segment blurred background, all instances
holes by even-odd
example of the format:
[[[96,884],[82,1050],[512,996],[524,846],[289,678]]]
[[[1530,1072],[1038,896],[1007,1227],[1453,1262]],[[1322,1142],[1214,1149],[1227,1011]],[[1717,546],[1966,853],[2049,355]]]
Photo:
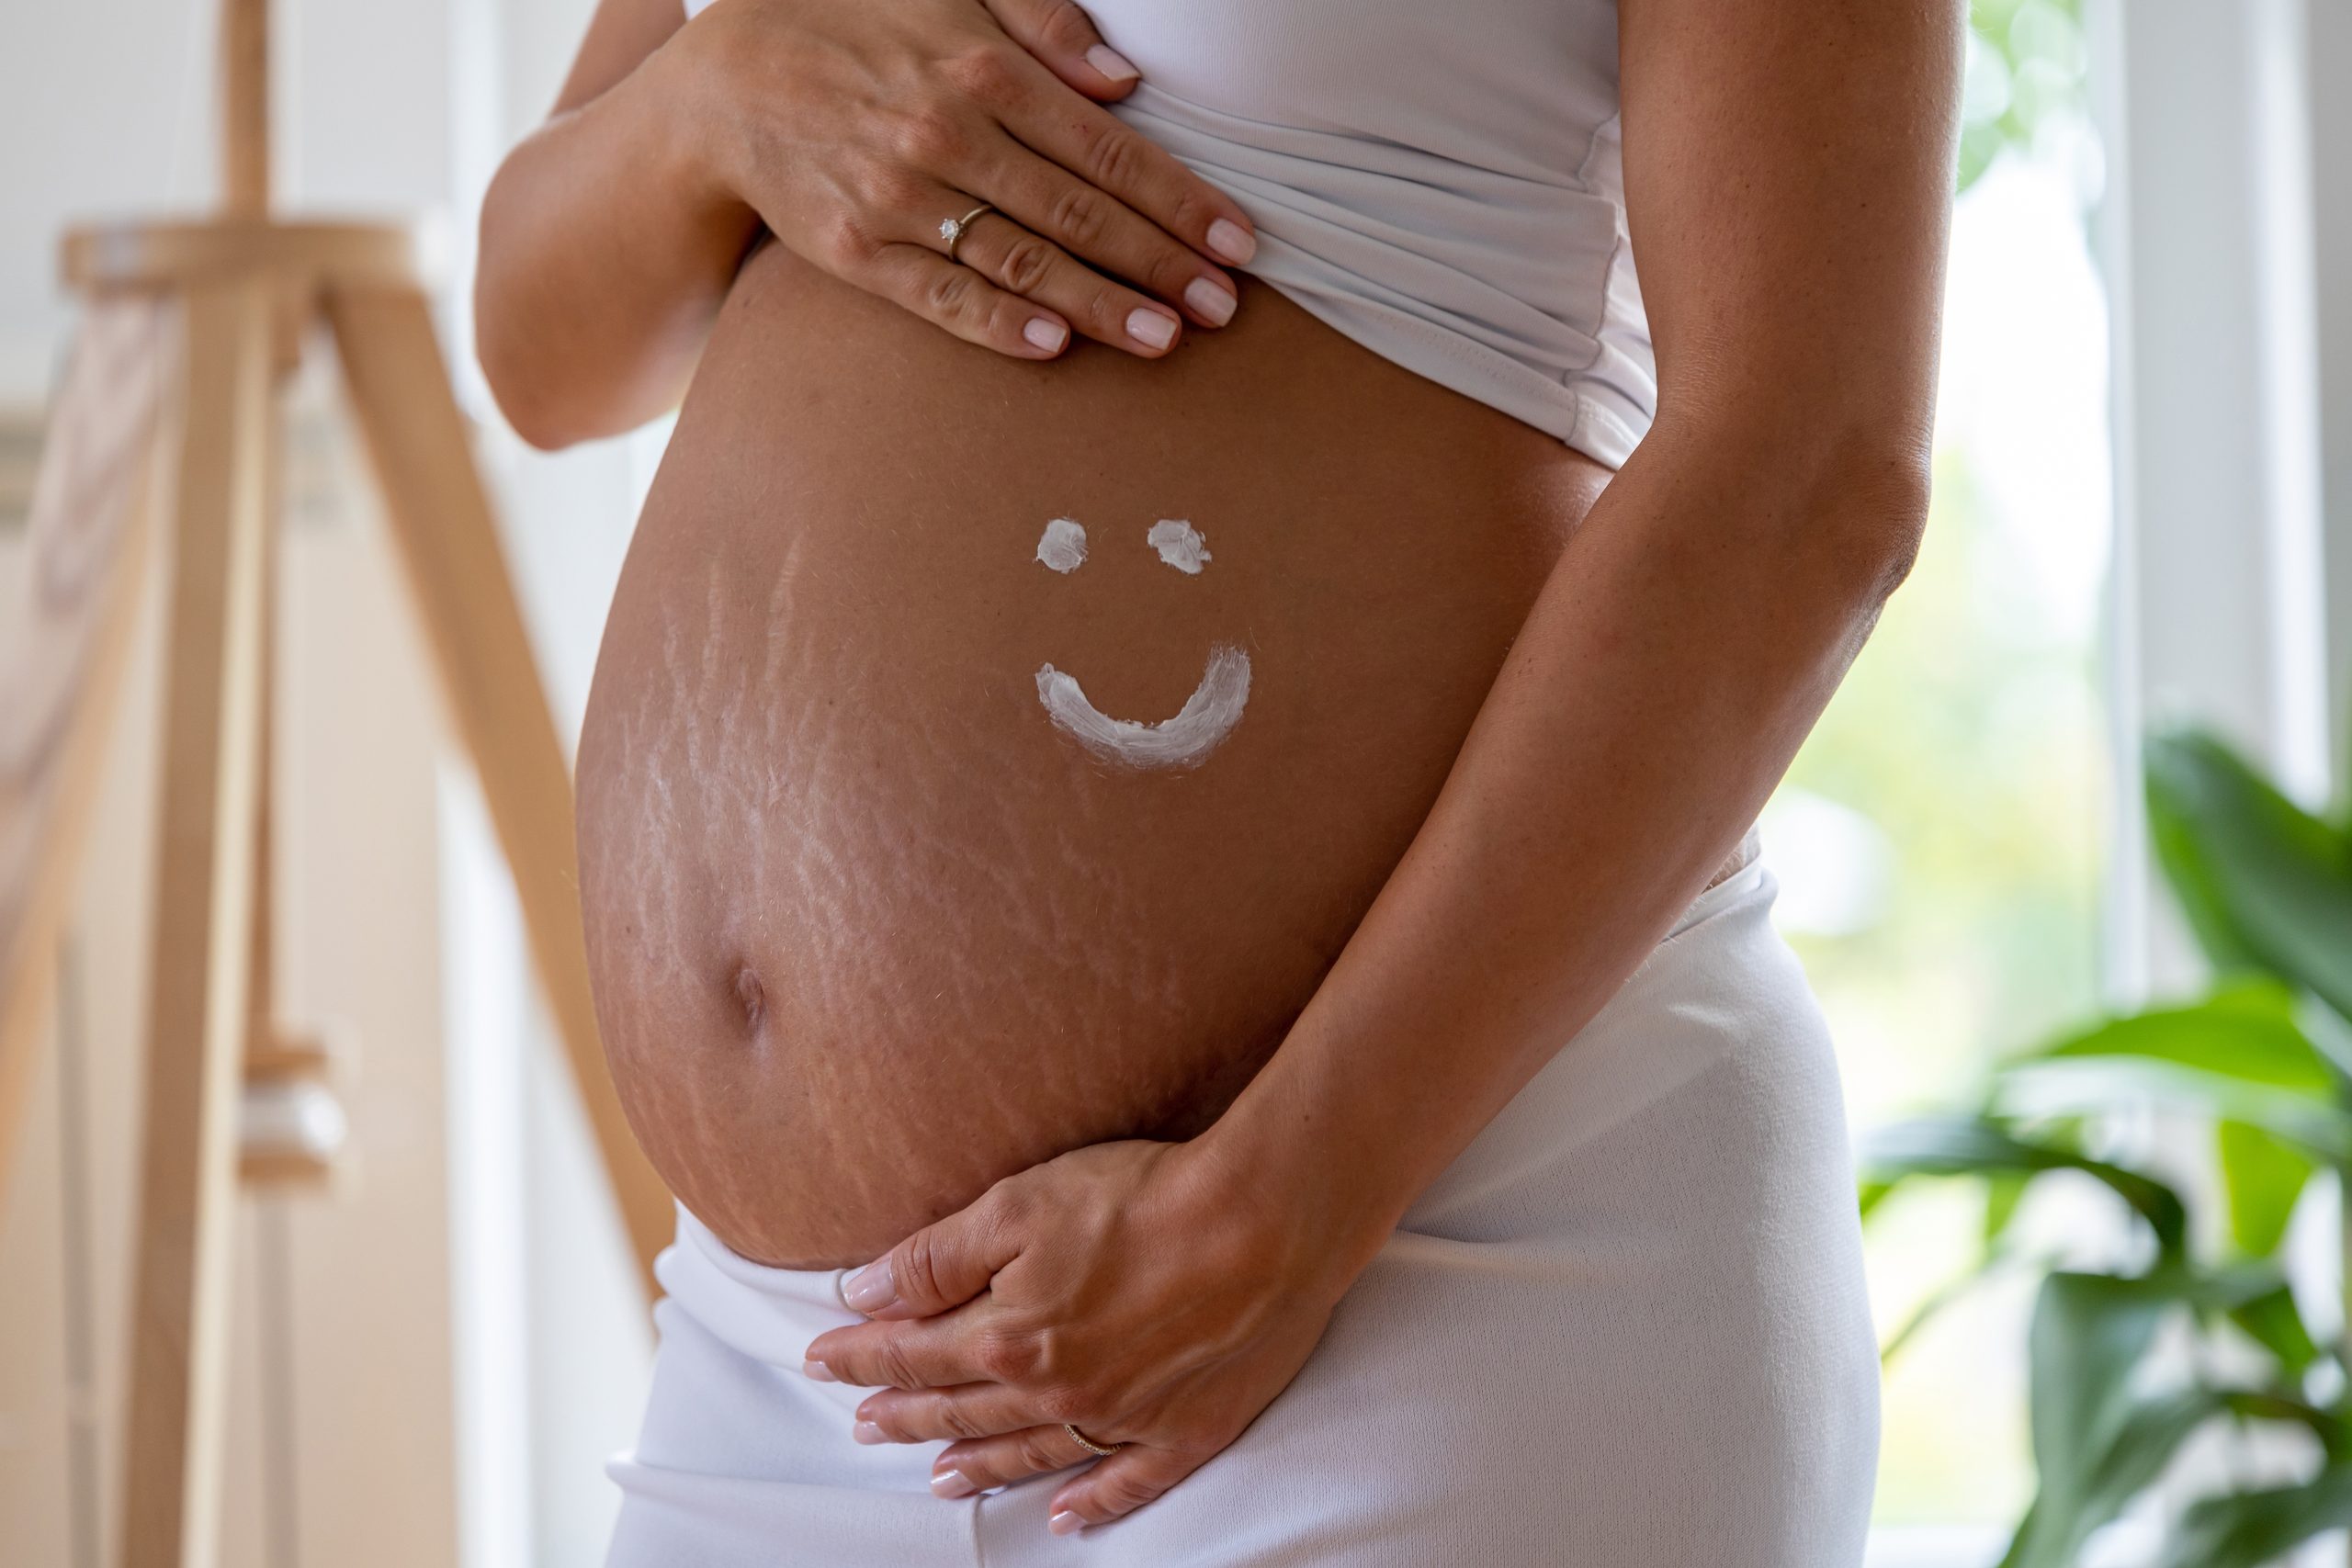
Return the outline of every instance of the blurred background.
[[[1836,1025],[1857,1134],[1977,1096],[1995,1061],[2087,1020],[2199,987],[2206,971],[2149,851],[2140,737],[2160,720],[2208,725],[2304,807],[2333,811],[2352,709],[2352,11],[2335,0],[1978,0],[1947,306],[1934,511],[1922,558],[1770,809],[1765,840],[1785,886],[1780,914]],[[571,1080],[532,986],[514,897],[469,773],[448,743],[366,473],[329,373],[314,363],[291,401],[276,768],[280,1010],[347,1041],[337,1081],[350,1146],[332,1189],[243,1203],[222,1561],[234,1564],[596,1563],[616,1499],[599,1465],[630,1440],[652,1348],[632,1264]],[[278,0],[274,99],[281,206],[299,211],[426,216],[437,252],[441,321],[561,730],[575,730],[611,586],[665,431],[545,457],[505,432],[465,353],[472,213],[498,158],[542,116],[586,20],[590,0]],[[0,1558],[82,1568],[113,1559],[143,980],[153,852],[157,617],[141,630],[0,1219]],[[13,571],[73,304],[55,278],[55,240],[72,220],[205,209],[215,196],[213,6],[186,0],[14,7],[0,81],[0,587]],[[1999,1562],[2035,1489],[2026,1342],[2039,1277],[2020,1269],[1934,1315],[1889,1361],[1874,1564],[1970,1568]],[[1874,1304],[1888,1337],[1982,1252],[1988,1201],[1978,1184],[1925,1180],[1879,1204],[1869,1225]],[[2281,1257],[2323,1337],[2341,1334],[2341,1201],[2325,1179],[2299,1189]],[[2083,1560],[2154,1562],[2176,1506],[2242,1462],[2227,1436],[2188,1448]],[[2210,1130],[2157,1110],[2137,1119],[2134,1148],[2194,1186]],[[2062,1191],[2041,1225],[2130,1247],[2127,1213]]]

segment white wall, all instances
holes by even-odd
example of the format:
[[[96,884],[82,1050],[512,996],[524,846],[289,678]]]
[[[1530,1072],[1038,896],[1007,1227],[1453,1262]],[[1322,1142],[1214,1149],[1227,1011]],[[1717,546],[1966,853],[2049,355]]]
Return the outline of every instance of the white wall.
[[[2322,490],[2327,561],[2325,581],[2331,716],[2339,795],[2352,795],[2352,95],[2343,88],[2352,78],[2352,6],[2318,0],[2308,10],[2306,97],[2312,105],[2314,149],[2312,178]]]
[[[190,207],[206,199],[213,186],[210,144],[202,133],[211,99],[206,7],[193,0],[119,0],[107,5],[62,4],[11,6],[8,17],[9,47],[0,51],[0,404],[36,400],[48,386],[52,355],[70,318],[52,280],[55,237],[69,216]]]

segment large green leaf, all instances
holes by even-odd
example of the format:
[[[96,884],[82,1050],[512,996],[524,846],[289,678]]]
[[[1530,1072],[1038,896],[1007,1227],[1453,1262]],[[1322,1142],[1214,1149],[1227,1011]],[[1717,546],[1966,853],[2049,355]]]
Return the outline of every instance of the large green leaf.
[[[2318,1439],[2330,1465],[2340,1462],[2352,1453],[2344,1418],[2334,1411],[2312,1404],[2299,1396],[2268,1390],[2236,1390],[2225,1392],[2222,1396],[2225,1406],[2234,1415],[2247,1420],[2267,1421],[2301,1427]]]
[[[2243,1154],[2248,1203],[2281,1197],[2278,1186],[2291,1179],[2297,1192],[2312,1161],[2284,1145],[2291,1143],[2324,1162],[2352,1162],[2352,1121],[2338,1096],[2342,1080],[2325,1055],[2296,1021],[2296,993],[2277,979],[2255,976],[2226,985],[2198,1002],[2112,1018],[2067,1035],[2004,1065],[1996,1081],[1996,1103],[2003,1110],[2102,1111],[2136,1098],[2182,1102],[2213,1120],[2241,1123],[2248,1131],[2225,1146],[2224,1155]],[[2250,1207],[2244,1216],[2249,1223],[2271,1216]]]
[[[2002,1563],[2000,1568],[2074,1568],[2083,1546],[2098,1529],[2117,1517],[2160,1476],[2185,1442],[2224,1407],[2217,1395],[2201,1389],[2190,1389],[2133,1404],[2113,1440],[2085,1476],[2056,1486],[2046,1476]]]
[[[2039,1293],[2029,1334],[2032,1448],[2045,1495],[2076,1489],[2096,1472],[2132,1410],[2132,1379],[2164,1317],[2180,1305],[2174,1292],[2152,1288],[2146,1280],[2059,1270],[2049,1276]]]
[[[2191,1389],[2133,1403],[2127,1408],[2113,1438],[2080,1475],[2054,1478],[2045,1471],[2036,1497],[2002,1562],[2001,1568],[2073,1568],[2083,1546],[2097,1529],[2112,1520],[2161,1475],[2184,1441],[2223,1409],[2220,1397],[2204,1389]]]
[[[2162,1270],[2143,1281],[2150,1290],[2170,1293],[2201,1309],[2226,1314],[2247,1335],[2278,1359],[2290,1385],[2318,1359],[2319,1349],[2301,1317],[2282,1268],[2265,1258],[2207,1272],[2181,1269]]]
[[[2241,1329],[2278,1358],[2290,1380],[2296,1380],[2319,1359],[2320,1349],[2302,1319],[2290,1290],[2283,1286],[2228,1309],[2229,1314]]]
[[[2167,1315],[2190,1305],[2229,1313],[2301,1365],[2315,1354],[2276,1267],[2250,1263],[2206,1274],[2175,1267],[2139,1278],[2056,1271],[2046,1280],[2036,1305],[2029,1341],[2032,1438],[2040,1484],[2034,1503],[2014,1538],[2001,1568],[2071,1568],[2086,1541],[2159,1478],[2185,1440],[2221,1413],[2301,1423],[2328,1438],[2333,1418],[2284,1393],[2193,1386],[2151,1395],[2139,1390],[2141,1369]]]
[[[2077,1170],[2109,1186],[2148,1222],[2165,1258],[2178,1258],[2185,1249],[2186,1216],[2181,1199],[2169,1186],[2137,1172],[2087,1156],[2062,1145],[2025,1136],[1987,1117],[1953,1116],[1914,1119],[1878,1130],[1863,1139],[1861,1205],[1866,1216],[1898,1183],[1916,1177],[1991,1177],[2063,1169]]]
[[[2279,1359],[2290,1381],[2312,1364],[2320,1352],[2301,1316],[2282,1266],[2267,1259],[2251,1259],[2210,1271],[2175,1264],[2160,1268],[2144,1276],[2120,1279],[2124,1293],[2143,1292],[2153,1301],[2176,1302],[2205,1313],[2224,1314]]]
[[[2258,1257],[2271,1254],[2283,1240],[2291,1215],[2316,1165],[2299,1148],[2267,1130],[2245,1122],[2225,1121],[2216,1127],[2217,1161],[2233,1242],[2243,1252]]]
[[[2302,1485],[2224,1495],[2201,1501],[2187,1511],[2170,1536],[2159,1568],[2254,1568],[2278,1560],[2314,1535],[2352,1523],[2352,1466],[2335,1465]]]
[[[2224,985],[2202,999],[2188,1005],[2155,1008],[2106,1021],[2060,1038],[2019,1060],[2068,1060],[2121,1056],[2147,1059],[2332,1100],[2338,1080],[2327,1059],[2295,1021],[2293,991],[2272,978],[2244,977]]]
[[[2040,1484],[2034,1503],[2014,1539],[2001,1568],[2071,1568],[2086,1541],[2157,1479],[2185,1441],[2209,1420],[2228,1410],[2251,1417],[2300,1422],[2318,1432],[2334,1419],[2291,1397],[2261,1390],[2224,1390],[2198,1386],[2153,1395],[2137,1391],[2141,1368],[2167,1314],[2191,1303],[2264,1323],[2292,1357],[2313,1352],[2277,1268],[2251,1263],[2207,1274],[2172,1268],[2141,1279],[2056,1271],[2046,1280],[2036,1305],[2029,1343],[2033,1446]]]
[[[1990,1108],[1998,1119],[2035,1121],[2055,1115],[2098,1117],[2137,1105],[2153,1103],[2210,1121],[2234,1121],[2258,1127],[2327,1164],[2352,1165],[2352,1117],[2307,1095],[2157,1061],[2120,1057],[2097,1060],[2029,1063],[2001,1076]]]
[[[2152,736],[2143,750],[2151,830],[2156,851],[2189,923],[2216,965],[2225,970],[2262,968],[2307,988],[2339,1013],[2352,1019],[2352,839],[2293,804],[2220,740],[2199,731],[2176,730]]]

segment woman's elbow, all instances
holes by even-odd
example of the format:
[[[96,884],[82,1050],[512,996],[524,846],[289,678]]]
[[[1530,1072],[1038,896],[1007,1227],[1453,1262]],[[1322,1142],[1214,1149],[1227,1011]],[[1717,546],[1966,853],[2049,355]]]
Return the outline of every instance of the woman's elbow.
[[[1831,457],[1822,472],[1821,510],[1832,522],[1841,551],[1853,562],[1870,596],[1882,601],[1905,581],[1917,562],[1931,510],[1932,460],[1929,442],[1926,437],[1868,432]]]
[[[492,398],[509,427],[529,446],[552,453],[583,438],[563,418],[562,411],[545,394],[543,383],[534,378],[526,369],[527,360],[507,346],[500,332],[482,316],[477,315],[475,352]]]
[[[1683,482],[1716,502],[1758,566],[1800,570],[1838,585],[1836,595],[1874,607],[1904,581],[1917,561],[1928,517],[1932,472],[1928,421],[1851,406],[1804,405],[1759,398],[1702,408],[1687,404],[1662,411],[1639,460],[1683,471]]]
[[[698,350],[698,344],[633,345],[575,328],[562,313],[533,309],[525,283],[504,279],[486,250],[475,293],[475,354],[499,411],[520,439],[544,452],[623,434],[676,406]]]
[[[474,354],[500,412],[514,433],[534,448],[550,452],[605,433],[596,428],[596,410],[581,406],[590,380],[561,362],[550,340],[558,335],[548,315],[545,280],[535,276],[529,223],[514,204],[523,197],[513,188],[510,169],[503,167],[488,190],[480,217],[473,298]]]
[[[1818,561],[1826,554],[1844,590],[1871,613],[1905,581],[1917,560],[1929,514],[1932,486],[1932,412],[1899,399],[1873,405],[1856,399],[1826,399],[1792,405],[1796,423],[1773,431],[1776,462],[1767,465],[1792,488],[1767,508],[1780,526],[1804,536],[1781,542]]]
[[[594,368],[549,351],[549,326],[522,319],[485,270],[476,290],[474,352],[497,407],[511,429],[529,446],[550,453],[582,442],[621,434],[651,416],[624,408],[607,377],[600,377]]]
[[[577,438],[563,429],[562,412],[556,404],[543,355],[532,354],[527,333],[516,328],[514,291],[495,234],[490,209],[484,209],[473,301],[474,355],[497,406],[509,426],[531,446],[552,451]]]

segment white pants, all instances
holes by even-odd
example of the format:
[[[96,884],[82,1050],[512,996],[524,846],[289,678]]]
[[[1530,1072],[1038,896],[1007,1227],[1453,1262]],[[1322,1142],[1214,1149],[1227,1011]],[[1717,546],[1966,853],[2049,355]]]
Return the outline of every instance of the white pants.
[[[773,1270],[734,1256],[689,1214],[661,1262],[660,1352],[639,1445],[610,1469],[625,1494],[610,1568],[1271,1568],[1274,1567],[1851,1568],[1860,1561],[1876,1463],[1878,1377],[1841,1098],[1828,1037],[1796,962],[1768,924],[1774,879],[1755,862],[1701,897],[1612,1002],[1546,1066],[1422,1197],[1345,1299],[1298,1378],[1229,1449],[1162,1498],[1125,1519],[1060,1539],[1046,1529],[1051,1476],[953,1503],[926,1489],[935,1445],[863,1447],[851,1441],[852,1410],[867,1391],[807,1380],[801,1350],[819,1332],[856,1320],[837,1296],[838,1271]]]

